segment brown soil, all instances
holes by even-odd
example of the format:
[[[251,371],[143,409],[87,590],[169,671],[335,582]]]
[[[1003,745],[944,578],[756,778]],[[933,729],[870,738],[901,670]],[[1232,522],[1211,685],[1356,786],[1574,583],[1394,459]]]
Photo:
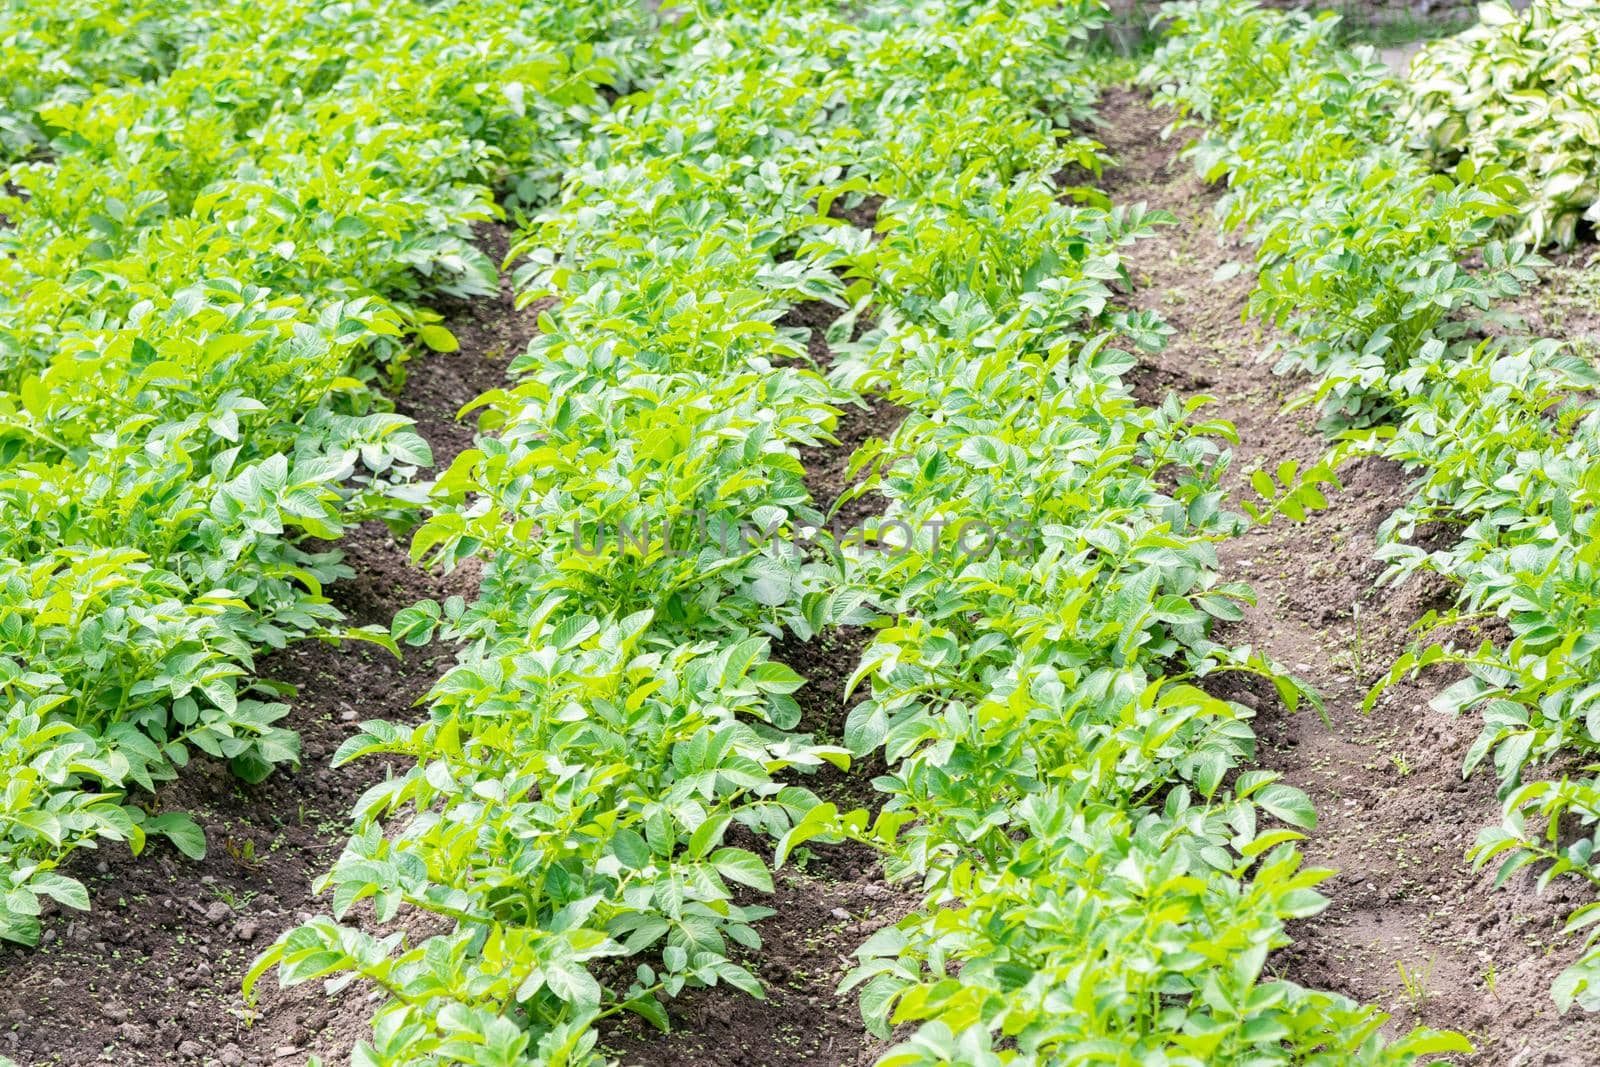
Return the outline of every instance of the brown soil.
[[[834,431],[839,444],[800,449],[800,458],[805,469],[805,483],[814,501],[828,518],[829,526],[842,540],[847,533],[859,530],[867,519],[881,513],[887,501],[877,493],[867,493],[839,504],[839,496],[861,480],[850,476],[849,465],[857,450],[870,439],[887,440],[905,415],[905,410],[876,395],[865,397],[861,405],[845,408]],[[806,301],[795,306],[780,321],[780,325],[807,330],[807,356],[814,369],[825,375],[832,364],[832,354],[826,338],[827,329],[842,315],[842,309],[820,301]],[[870,202],[843,215],[857,222],[857,216],[875,215],[876,206]],[[866,313],[856,325],[855,338],[868,326]]]
[[[342,1058],[367,1029],[368,1005],[353,996],[332,1001],[316,983],[279,993],[270,977],[253,1011],[240,998],[241,979],[257,954],[289,927],[327,907],[310,893],[313,880],[327,869],[348,836],[348,812],[363,790],[382,777],[386,767],[370,761],[334,770],[328,764],[336,748],[365,719],[414,719],[416,703],[449,662],[448,649],[410,649],[400,662],[370,643],[347,642],[340,648],[308,641],[259,662],[259,676],[296,687],[287,724],[303,738],[303,765],[299,771],[281,770],[256,787],[239,783],[222,764],[199,759],[149,801],[149,806],[190,811],[207,831],[208,857],[195,863],[160,842],[136,859],[115,844],[72,859],[68,870],[89,886],[94,910],[50,917],[39,950],[0,949],[0,1053],[24,1064],[264,1064],[279,1059],[302,1064],[311,1052]],[[444,309],[462,349],[412,362],[395,407],[415,419],[442,466],[471,441],[471,429],[454,422],[458,407],[503,379],[504,357],[532,335],[533,313],[513,311],[507,291],[500,300]],[[410,566],[405,543],[375,522],[353,532],[342,545],[357,576],[334,586],[330,594],[354,624],[388,624],[394,612],[422,598],[474,594],[475,572],[465,567],[444,579]],[[486,252],[504,254],[504,232],[485,230]]]
[[[902,889],[884,883],[875,858],[863,848],[818,846],[801,863],[778,872],[775,894],[762,902],[778,913],[758,926],[764,947],[741,958],[767,989],[765,1001],[724,986],[687,992],[669,1004],[674,1031],[665,1036],[634,1018],[620,1021],[602,1035],[602,1050],[630,1067],[868,1067],[888,1045],[867,1034],[856,1010],[854,994],[838,995],[835,989],[852,964],[850,953],[873,932],[902,918],[909,909]]]
[[[1551,337],[1565,339],[1577,353],[1600,359],[1600,271],[1595,270],[1600,254],[1592,244],[1569,251],[1545,250],[1542,254],[1553,264],[1544,272],[1545,284],[1508,304],[1507,309],[1518,319],[1505,332],[1511,335],[1520,331],[1534,337]]]
[[[772,907],[776,914],[758,925],[763,947],[736,957],[760,979],[768,994],[762,1001],[726,986],[687,992],[668,1004],[673,1030],[665,1036],[634,1017],[618,1020],[603,1031],[602,1048],[628,1067],[839,1067],[871,1065],[887,1046],[864,1030],[853,993],[840,996],[836,987],[854,963],[851,954],[871,933],[906,916],[914,900],[905,886],[886,883],[876,857],[866,847],[818,845],[801,849],[777,875],[773,897],[746,901]],[[797,696],[804,715],[798,731],[814,733],[820,741],[838,743],[847,711],[861,696],[844,697],[844,690],[871,632],[854,626],[825,634],[807,643],[789,639],[774,645],[773,656],[808,679]],[[869,781],[883,766],[875,757],[844,772],[829,768],[797,782],[844,809],[877,807],[879,797]]]
[[[1463,856],[1480,828],[1499,819],[1492,775],[1461,780],[1462,757],[1477,731],[1477,722],[1440,716],[1425,703],[1449,677],[1394,687],[1369,717],[1360,711],[1361,699],[1410,639],[1409,626],[1448,591],[1436,588],[1375,589],[1381,567],[1371,559],[1377,525],[1407,496],[1407,478],[1396,466],[1369,460],[1346,470],[1328,509],[1301,525],[1280,521],[1220,547],[1226,577],[1252,582],[1260,603],[1224,639],[1260,649],[1318,688],[1327,700],[1327,722],[1310,709],[1290,716],[1274,701],[1243,693],[1234,696],[1259,708],[1260,762],[1310,793],[1321,821],[1303,848],[1309,863],[1339,871],[1323,887],[1334,903],[1321,915],[1292,927],[1295,944],[1276,955],[1272,965],[1294,981],[1343,993],[1393,1013],[1392,1029],[1419,1023],[1467,1032],[1481,1050],[1471,1061],[1488,1065],[1594,1063],[1600,1023],[1580,1013],[1561,1018],[1548,995],[1552,979],[1576,954],[1577,945],[1557,932],[1564,917],[1587,893],[1570,880],[1537,895],[1530,875],[1497,892],[1489,875],[1474,875]],[[1177,331],[1169,347],[1138,370],[1141,393],[1204,392],[1217,399],[1209,414],[1230,419],[1241,433],[1232,468],[1239,485],[1250,469],[1291,458],[1313,463],[1326,447],[1304,415],[1281,416],[1280,405],[1306,383],[1272,377],[1259,356],[1270,340],[1257,324],[1239,325],[1251,272],[1220,282],[1213,277],[1227,262],[1252,263],[1251,250],[1218,233],[1211,212],[1217,197],[1158,135],[1170,115],[1153,113],[1143,96],[1117,88],[1103,98],[1101,137],[1122,162],[1103,182],[1114,200],[1169,210],[1179,221],[1128,254],[1138,302],[1157,310]],[[1410,993],[1399,966],[1414,978]]]

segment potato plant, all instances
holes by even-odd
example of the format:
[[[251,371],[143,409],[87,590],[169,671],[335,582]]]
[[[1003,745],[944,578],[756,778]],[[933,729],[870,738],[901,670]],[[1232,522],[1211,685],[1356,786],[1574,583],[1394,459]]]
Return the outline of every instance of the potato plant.
[[[204,32],[206,21],[198,4],[174,3],[155,8],[139,0],[105,3],[94,0],[81,0],[44,6],[10,2],[0,8],[0,161],[8,162],[46,149],[49,139],[36,108],[56,97],[89,93],[96,85],[123,84],[158,79],[170,71],[181,54]]]
[[[1244,226],[1257,245],[1258,284],[1249,311],[1286,330],[1277,370],[1307,373],[1316,383],[1304,402],[1316,403],[1329,430],[1369,426],[1392,419],[1402,374],[1431,340],[1452,341],[1483,329],[1496,300],[1518,294],[1544,262],[1519,246],[1489,239],[1498,221],[1511,214],[1521,185],[1501,167],[1464,165],[1453,175],[1438,175],[1396,141],[1390,115],[1401,103],[1401,90],[1370,50],[1347,51],[1334,44],[1335,19],[1273,13],[1247,1],[1170,4],[1174,33],[1141,76],[1165,105],[1211,125],[1187,150],[1207,181],[1229,180],[1218,214],[1223,226]],[[1467,254],[1482,251],[1482,267],[1469,268]]]
[[[1483,727],[1466,754],[1464,772],[1492,765],[1507,809],[1504,824],[1484,829],[1471,856],[1479,866],[1498,861],[1501,882],[1530,863],[1544,864],[1540,884],[1565,871],[1594,879],[1596,768],[1553,782],[1526,779],[1564,754],[1600,752],[1600,582],[1596,571],[1600,409],[1593,360],[1554,340],[1524,338],[1493,306],[1531,281],[1539,259],[1494,236],[1497,220],[1518,215],[1527,194],[1521,176],[1465,158],[1451,175],[1435,175],[1409,153],[1395,107],[1402,90],[1367,54],[1350,54],[1332,44],[1329,21],[1262,11],[1246,0],[1206,0],[1170,6],[1175,32],[1145,74],[1165,102],[1212,125],[1190,150],[1208,178],[1229,178],[1224,220],[1248,223],[1259,243],[1260,284],[1251,306],[1290,326],[1288,367],[1312,373],[1312,394],[1338,427],[1375,423],[1353,438],[1358,448],[1403,462],[1415,475],[1415,496],[1379,529],[1385,583],[1433,572],[1457,589],[1457,607],[1421,619],[1419,640],[1367,699],[1370,707],[1387,685],[1429,667],[1452,667],[1460,677],[1431,701],[1440,712],[1481,714]],[[1555,984],[1558,1006],[1600,1008],[1600,943],[1591,937],[1588,951]],[[1506,634],[1464,649],[1436,635],[1488,622],[1502,623]],[[1600,914],[1592,905],[1573,915],[1571,929],[1590,929]],[[1340,223],[1306,226],[1308,216]]]
[[[889,499],[876,550],[858,550],[849,570],[885,616],[855,678],[870,691],[846,724],[846,742],[857,755],[880,747],[891,771],[875,782],[888,801],[876,823],[819,809],[782,843],[780,854],[804,840],[849,836],[884,848],[890,870],[920,880],[925,906],[863,947],[847,986],[860,987],[867,1021],[884,1036],[898,1022],[918,1026],[882,1063],[1064,1062],[1107,1048],[1179,1062],[1291,1062],[1315,1048],[1348,1062],[1406,1062],[1423,1053],[1465,1047],[1458,1037],[1419,1031],[1390,1043],[1375,1037],[1382,1018],[1368,1008],[1266,979],[1260,969],[1288,919],[1321,910],[1320,871],[1302,871],[1293,843],[1315,820],[1304,795],[1260,772],[1225,780],[1254,754],[1247,712],[1200,689],[1197,680],[1231,670],[1266,676],[1292,705],[1307,694],[1275,665],[1210,640],[1214,620],[1236,618],[1249,590],[1218,583],[1213,543],[1243,526],[1221,506],[1229,425],[1203,421],[1200,403],[1143,408],[1119,377],[1135,363],[1118,343],[1159,346],[1167,329],[1152,317],[1119,309],[1109,284],[1123,278],[1116,250],[1163,219],[1059,203],[1051,179],[1064,162],[1044,147],[1056,132],[1033,118],[1032,141],[1019,136],[1042,103],[1028,79],[988,103],[1013,144],[1039,145],[1031,171],[1010,151],[984,167],[972,142],[932,137],[942,120],[914,107],[879,111],[880,137],[924,137],[919,173],[868,164],[860,175],[883,196],[876,243],[840,248],[847,271],[895,288],[876,329],[841,349],[840,380],[879,388],[911,411],[866,482]],[[948,274],[957,246],[997,249],[993,261]],[[983,99],[990,72],[974,63],[966,96]],[[902,34],[897,47],[939,48],[938,38]]]
[[[279,687],[256,677],[259,654],[308,637],[455,647],[417,723],[365,722],[335,757],[393,766],[355,805],[353,836],[320,883],[330,911],[282,934],[245,979],[373,989],[372,1031],[351,1056],[360,1067],[601,1063],[605,1020],[629,1012],[664,1030],[683,990],[722,984],[762,997],[745,953],[760,951],[774,873],[801,845],[870,847],[916,903],[859,948],[845,986],[894,1065],[1079,1062],[1406,1064],[1471,1047],[1457,1034],[1389,1029],[1378,1010],[1274,977],[1269,956],[1326,903],[1296,844],[1316,823],[1308,797],[1253,763],[1251,709],[1215,695],[1223,675],[1255,678],[1293,708],[1319,698],[1278,665],[1219,636],[1253,594],[1220,578],[1216,545],[1256,522],[1322,507],[1331,465],[1257,472],[1247,518],[1224,507],[1233,428],[1196,400],[1141,404],[1123,377],[1171,328],[1124,303],[1123,249],[1173,220],[1102,195],[1084,43],[1105,14],[1096,0],[690,0],[657,16],[632,0],[487,0],[35,5],[0,1],[0,937],[33,944],[46,905],[89,906],[62,866],[77,849],[161,837],[198,856],[203,830],[140,799],[200,753],[252,782],[300,756]],[[1519,293],[1543,261],[1503,234],[1527,196],[1524,177],[1470,155],[1444,175],[1401,145],[1401,89],[1368,55],[1337,48],[1329,21],[1264,12],[1244,0],[1171,5],[1173,36],[1146,72],[1164,100],[1212,127],[1190,153],[1260,248],[1254,311],[1286,328],[1279,368],[1308,372],[1328,427],[1417,471],[1417,495],[1382,531],[1390,581],[1431,570],[1459,584],[1460,608],[1430,623],[1504,618],[1512,637],[1471,650],[1424,642],[1393,669],[1465,668],[1435,705],[1485,718],[1470,759],[1501,774],[1508,814],[1480,839],[1476,861],[1599,879],[1597,779],[1524,780],[1561,751],[1597,749],[1594,370],[1550,342],[1500,341],[1495,301]],[[428,301],[495,293],[500,269],[477,249],[474,228],[512,215],[521,231],[506,267],[541,328],[503,385],[476,400],[477,442],[424,484],[430,449],[375,387],[417,350],[457,347]],[[336,540],[373,517],[409,528],[419,565],[483,567],[478,595],[408,607],[384,634],[346,629],[325,588],[348,573]],[[887,511],[843,537],[807,490],[802,460],[869,393],[893,400],[909,417],[853,463]],[[811,736],[774,640],[871,625],[840,745]],[[807,775],[881,758],[876,815],[820,801]],[[1561,1004],[1600,1005],[1598,948],[1562,977]],[[789,316],[813,302],[837,311],[823,364]],[[1444,549],[1418,546],[1415,533],[1446,522],[1462,534]]]

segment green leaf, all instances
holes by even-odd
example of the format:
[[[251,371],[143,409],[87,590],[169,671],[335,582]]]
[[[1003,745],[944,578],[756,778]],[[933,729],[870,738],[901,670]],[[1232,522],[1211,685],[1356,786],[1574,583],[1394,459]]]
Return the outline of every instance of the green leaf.
[[[1274,783],[1265,787],[1252,797],[1256,804],[1276,818],[1290,825],[1304,829],[1313,829],[1316,824],[1315,811],[1308,797],[1301,790],[1282,783]]]
[[[81,911],[89,911],[90,901],[86,887],[75,879],[49,872],[40,872],[34,874],[28,882],[28,888],[41,895],[50,897],[62,905]]]
[[[1270,476],[1263,470],[1257,469],[1251,473],[1250,478],[1252,487],[1259,497],[1269,502],[1273,501],[1277,495],[1277,489]]]
[[[764,862],[752,852],[737,848],[723,848],[713,853],[710,859],[713,866],[726,879],[770,894],[774,889],[772,877]]]
[[[427,599],[402,609],[391,620],[390,633],[393,640],[417,647],[424,646],[432,640],[440,619],[440,605],[435,601]]]
[[[167,838],[179,851],[192,860],[199,860],[205,858],[207,846],[205,833],[189,814],[178,812],[166,812],[146,821],[143,826],[147,834],[158,834]]]
[[[446,328],[437,324],[425,324],[418,329],[418,335],[421,341],[429,348],[436,352],[445,353],[455,352],[459,350],[459,344],[453,333]]]
[[[623,829],[615,833],[611,839],[612,850],[622,864],[627,868],[633,870],[642,870],[650,865],[652,857],[649,847],[639,833],[629,829]]]

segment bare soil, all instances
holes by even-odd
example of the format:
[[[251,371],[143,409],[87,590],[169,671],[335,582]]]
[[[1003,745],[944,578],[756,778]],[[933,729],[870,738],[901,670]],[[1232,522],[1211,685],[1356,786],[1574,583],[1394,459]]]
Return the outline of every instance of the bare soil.
[[[358,796],[387,771],[373,760],[333,770],[329,758],[363,719],[416,719],[415,705],[450,661],[448,649],[409,649],[400,662],[372,644],[306,642],[260,660],[257,675],[296,687],[287,724],[303,737],[302,768],[278,771],[256,787],[241,783],[221,764],[202,758],[143,804],[191,812],[207,832],[207,857],[196,863],[157,841],[138,859],[116,844],[73,857],[68,870],[90,888],[92,912],[56,914],[48,920],[40,949],[0,948],[0,1053],[26,1065],[303,1063],[312,1051],[341,1060],[367,1028],[368,1006],[353,996],[330,1001],[317,983],[280,993],[269,978],[254,1010],[241,1001],[240,981],[257,954],[288,928],[327,908],[310,891],[348,837],[348,813]],[[503,379],[505,357],[525,344],[535,329],[533,311],[515,312],[507,289],[499,299],[443,308],[461,350],[410,363],[395,408],[416,420],[440,467],[471,442],[472,430],[454,420],[460,406]],[[410,566],[405,543],[377,522],[351,532],[341,545],[357,577],[335,584],[329,595],[354,624],[388,624],[394,612],[425,597],[474,594],[477,572],[465,567],[445,579]],[[505,231],[487,228],[480,236],[490,255],[504,254]]]
[[[673,1030],[663,1035],[636,1018],[619,1018],[602,1031],[601,1049],[628,1067],[869,1067],[888,1046],[868,1033],[858,1014],[854,993],[840,997],[836,986],[853,965],[851,953],[874,932],[903,918],[911,906],[903,887],[886,883],[875,855],[857,846],[818,846],[804,852],[776,875],[776,892],[769,898],[749,900],[773,908],[777,914],[758,925],[763,947],[735,956],[761,980],[767,996],[760,1001],[726,985],[686,992],[668,1004]]]
[[[1593,242],[1568,251],[1545,250],[1542,254],[1552,263],[1544,272],[1545,284],[1522,295],[1506,307],[1528,336],[1562,338],[1578,353],[1600,363],[1600,269],[1600,249]],[[1505,332],[1511,334],[1522,332],[1509,327]]]
[[[1396,465],[1370,460],[1343,471],[1344,490],[1330,495],[1330,508],[1301,525],[1280,521],[1220,547],[1226,578],[1251,582],[1260,601],[1225,639],[1259,648],[1323,692],[1328,721],[1305,709],[1293,716],[1259,693],[1230,694],[1258,708],[1260,762],[1311,794],[1320,823],[1303,847],[1309,864],[1339,871],[1323,887],[1333,904],[1323,913],[1290,929],[1296,943],[1276,954],[1271,965],[1288,978],[1376,1004],[1393,1015],[1391,1029],[1420,1024],[1465,1031],[1481,1050],[1470,1062],[1495,1065],[1584,1064],[1600,1061],[1600,1021],[1581,1013],[1560,1017],[1549,996],[1550,983],[1579,947],[1558,932],[1565,915],[1588,894],[1571,880],[1536,894],[1531,874],[1496,892],[1490,874],[1474,874],[1463,858],[1480,828],[1500,819],[1492,774],[1461,779],[1462,757],[1479,729],[1476,720],[1456,720],[1428,710],[1427,699],[1452,678],[1440,674],[1393,688],[1368,717],[1359,710],[1363,696],[1412,638],[1407,629],[1428,609],[1448,603],[1448,590],[1435,587],[1374,588],[1382,568],[1372,559],[1377,526],[1408,494],[1408,478]],[[1204,393],[1216,399],[1208,414],[1231,420],[1240,433],[1232,475],[1241,488],[1249,470],[1291,458],[1313,463],[1326,449],[1306,415],[1280,415],[1281,406],[1307,383],[1273,377],[1261,357],[1271,338],[1259,325],[1240,321],[1252,283],[1250,270],[1224,281],[1216,273],[1228,263],[1252,264],[1252,251],[1218,229],[1211,214],[1218,192],[1203,185],[1159,132],[1170,116],[1152,111],[1141,94],[1114,88],[1102,100],[1100,137],[1121,161],[1102,183],[1114,200],[1170,210],[1179,222],[1127,254],[1135,300],[1158,311],[1177,330],[1169,346],[1138,369],[1138,389],[1146,395]],[[1582,304],[1548,287],[1524,300],[1522,310]],[[1558,330],[1570,319],[1579,338],[1595,321],[1551,313],[1534,325]]]

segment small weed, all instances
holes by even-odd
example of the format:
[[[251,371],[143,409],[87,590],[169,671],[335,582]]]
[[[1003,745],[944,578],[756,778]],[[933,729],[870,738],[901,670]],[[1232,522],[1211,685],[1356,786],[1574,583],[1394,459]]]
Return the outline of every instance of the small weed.
[[[257,856],[253,839],[246,838],[241,841],[230,836],[225,843],[225,850],[237,865],[248,870],[252,870],[259,866],[260,862]]]
[[[1358,680],[1365,677],[1367,662],[1367,646],[1362,621],[1362,610],[1359,601],[1352,604],[1352,627],[1344,649],[1334,656],[1334,662],[1350,671]]]
[[[1434,961],[1430,959],[1424,968],[1419,970],[1406,967],[1404,961],[1396,961],[1396,967],[1402,983],[1402,989],[1414,1012],[1419,1014],[1431,995],[1428,984],[1434,969]]]
[[[238,892],[227,886],[219,884],[212,884],[210,888],[214,895],[236,913],[242,910],[258,895],[254,891]]]

